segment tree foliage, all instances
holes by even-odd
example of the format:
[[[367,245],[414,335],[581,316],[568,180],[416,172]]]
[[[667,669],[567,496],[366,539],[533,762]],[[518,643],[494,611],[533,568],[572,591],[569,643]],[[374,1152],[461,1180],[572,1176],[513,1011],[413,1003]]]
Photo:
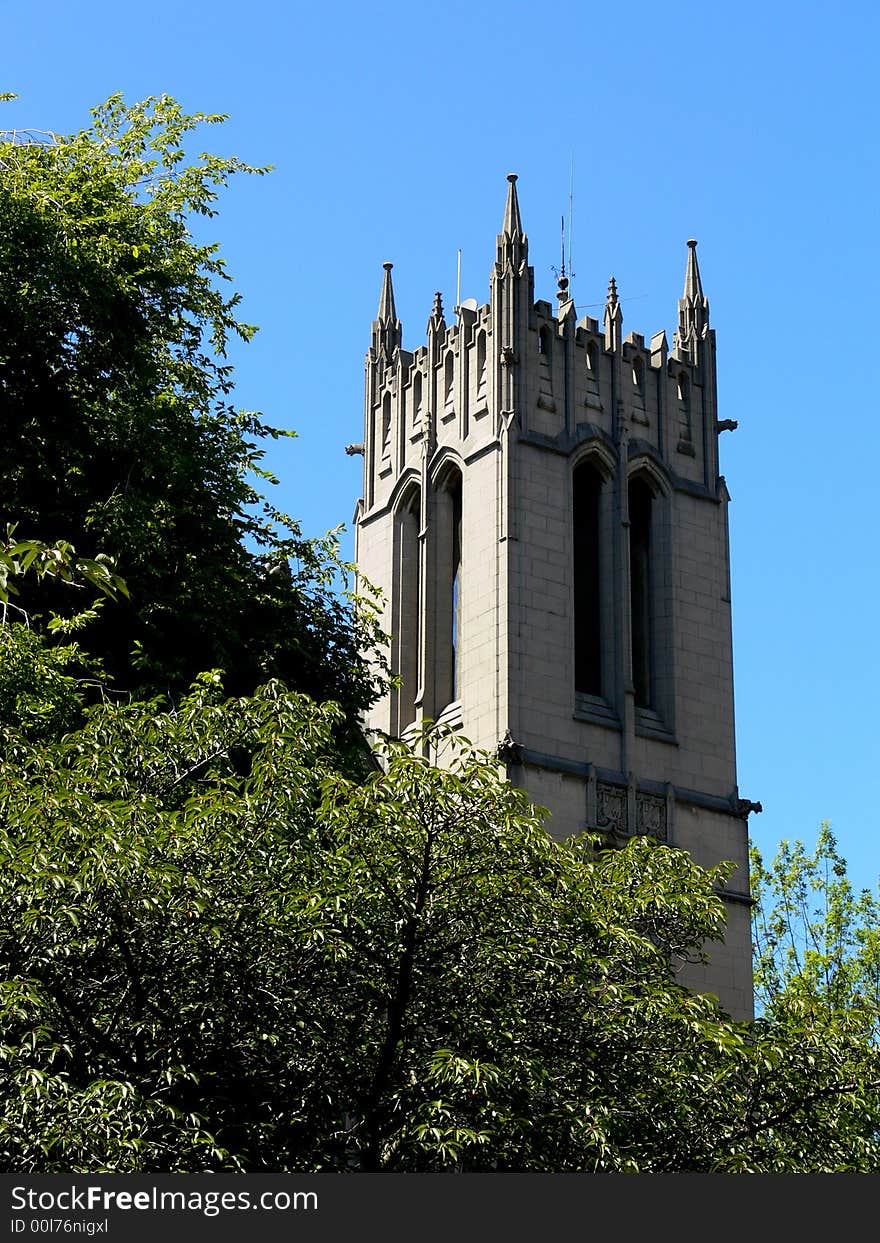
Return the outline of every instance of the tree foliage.
[[[502,780],[489,756],[471,756],[438,732],[425,745],[447,750],[444,769],[394,743],[369,779],[341,774],[332,741],[337,712],[270,683],[254,697],[222,701],[216,680],[206,676],[174,711],[148,703],[95,707],[80,730],[36,747],[17,737],[0,762],[0,955],[3,959],[0,1160],[13,1170],[598,1170],[863,1170],[877,1164],[877,1052],[855,1029],[823,1028],[791,1007],[785,1019],[741,1026],[675,983],[674,967],[722,929],[721,868],[705,873],[686,854],[639,838],[622,851],[598,853],[590,839],[553,843],[524,797]]]
[[[113,559],[131,594],[105,609],[86,639],[118,685],[146,692],[183,690],[200,669],[213,665],[226,669],[231,690],[249,691],[269,674],[356,713],[376,694],[377,672],[360,654],[372,646],[374,619],[339,591],[343,574],[334,537],[311,541],[259,494],[255,483],[272,479],[260,464],[266,440],[286,434],[232,404],[233,373],[226,354],[230,339],[250,339],[255,329],[238,318],[240,295],[232,290],[217,245],[192,236],[190,221],[215,215],[218,192],[234,175],[263,173],[235,157],[189,154],[196,131],[224,118],[186,112],[167,95],[129,106],[115,95],[92,113],[92,125],[70,136],[7,133],[0,145],[0,484],[3,519],[17,525],[21,539],[66,540],[93,561],[99,551]],[[57,608],[57,594],[46,581],[28,587],[20,604],[31,613]]]
[[[58,737],[81,724],[88,686],[103,689],[104,670],[96,658],[88,656],[77,642],[69,638],[96,621],[105,601],[128,596],[126,584],[114,573],[111,560],[101,552],[93,559],[78,557],[74,548],[63,540],[50,547],[40,540],[17,540],[11,527],[4,542],[0,541],[0,728],[5,727],[11,757],[17,736],[32,743]],[[21,595],[21,584],[27,579],[38,581],[53,580],[75,590],[96,590],[101,594],[90,605],[69,616],[53,615],[46,624],[45,632],[31,628],[27,613],[10,599]]]
[[[782,1020],[793,1007],[811,1013],[818,1024],[843,1023],[862,1032],[880,1047],[880,891],[855,893],[847,876],[847,866],[828,823],[822,824],[812,853],[799,841],[783,841],[768,867],[756,847],[752,849],[751,868],[755,910],[753,925],[755,952],[755,981],[759,1009]]]

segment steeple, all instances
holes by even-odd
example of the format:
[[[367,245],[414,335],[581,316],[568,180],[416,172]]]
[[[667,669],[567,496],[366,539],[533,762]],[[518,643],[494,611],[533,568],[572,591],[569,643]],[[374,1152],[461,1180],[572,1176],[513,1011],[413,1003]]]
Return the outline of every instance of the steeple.
[[[697,298],[703,299],[703,293],[696,253],[697,239],[689,239],[687,243],[689,249],[683,298],[693,300]]]
[[[615,352],[619,351],[621,346],[621,331],[623,318],[619,300],[615,278],[611,276],[609,282],[604,314],[605,348]]]
[[[400,347],[402,339],[401,322],[397,320],[391,274],[393,266],[392,262],[385,262],[383,266],[384,274],[376,320],[372,323],[372,346],[377,355],[383,352],[390,358],[396,348]]]
[[[679,324],[675,335],[674,348],[676,352],[687,354],[693,363],[697,364],[697,343],[707,335],[709,321],[709,300],[704,296],[696,253],[697,242],[694,238],[687,241],[688,254],[683,294],[678,303],[679,315]]]
[[[497,263],[503,267],[511,266],[515,274],[519,274],[527,261],[528,242],[522,226],[516,186],[517,174],[511,173],[507,175],[508,187],[502,230],[497,239]]]
[[[516,188],[517,174],[511,173],[506,176],[509,184],[502,232],[510,238],[517,236],[524,237],[523,232]]]
[[[390,261],[383,264],[384,273],[382,289],[378,308],[377,319],[381,321],[392,321],[396,320],[396,314],[391,273],[393,265]]]

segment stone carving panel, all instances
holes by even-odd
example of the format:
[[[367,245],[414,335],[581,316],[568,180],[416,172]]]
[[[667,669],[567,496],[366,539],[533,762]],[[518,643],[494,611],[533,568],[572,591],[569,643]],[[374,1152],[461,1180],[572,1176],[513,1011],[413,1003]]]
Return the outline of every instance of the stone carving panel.
[[[604,829],[612,829],[621,833],[627,833],[627,789],[601,782],[597,782],[597,819],[598,827]]]
[[[638,793],[636,800],[636,832],[641,835],[649,835],[661,841],[665,841],[667,836],[666,813],[666,801],[662,797],[645,793]]]

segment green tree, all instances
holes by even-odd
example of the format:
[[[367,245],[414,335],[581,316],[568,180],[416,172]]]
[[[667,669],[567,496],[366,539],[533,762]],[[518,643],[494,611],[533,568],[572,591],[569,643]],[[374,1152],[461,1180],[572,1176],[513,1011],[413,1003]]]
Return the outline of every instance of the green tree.
[[[114,573],[109,558],[103,553],[92,559],[78,557],[74,548],[63,540],[51,546],[37,540],[17,540],[11,527],[4,541],[0,540],[0,727],[5,727],[10,738],[20,737],[32,741],[54,738],[80,725],[86,701],[86,686],[103,690],[103,669],[93,657],[89,658],[76,641],[69,638],[96,620],[105,599],[116,600],[127,595],[126,584]],[[61,582],[69,589],[95,589],[101,594],[91,605],[70,616],[52,615],[44,632],[31,628],[26,612],[11,600],[19,596],[24,579]]]
[[[722,931],[721,868],[705,873],[684,853],[639,838],[622,851],[600,852],[588,838],[555,844],[522,794],[502,780],[489,756],[472,756],[439,731],[426,736],[425,748],[446,751],[443,769],[395,743],[369,778],[340,774],[332,740],[339,713],[270,683],[255,696],[223,701],[216,678],[205,676],[173,711],[141,703],[92,708],[82,729],[37,747],[18,736],[0,760],[0,1102],[0,1160],[6,1170],[609,1170],[863,1170],[877,1167],[879,1055],[863,1034],[796,1014],[741,1026],[675,983],[675,967]]]
[[[754,898],[753,937],[755,948],[755,978],[758,1006],[767,1014],[781,1019],[794,1008],[814,1014],[818,1023],[844,1023],[861,1031],[880,1046],[880,884],[876,894],[867,889],[856,895],[848,878],[847,866],[828,823],[822,823],[812,854],[800,841],[783,841],[768,868],[756,847],[750,854]]]
[[[320,699],[336,699],[353,715],[375,696],[381,671],[362,657],[376,636],[373,616],[340,591],[344,574],[334,538],[304,539],[296,523],[270,506],[254,485],[272,479],[260,464],[266,439],[286,435],[232,404],[233,375],[226,353],[231,338],[249,339],[255,330],[242,321],[217,244],[196,240],[188,222],[215,215],[218,192],[233,175],[263,173],[234,157],[187,154],[197,129],[221,122],[219,115],[187,114],[167,95],[129,106],[115,95],[92,113],[92,125],[73,135],[7,133],[0,142],[0,515],[24,536],[66,540],[91,559],[99,549],[114,559],[131,595],[108,606],[83,639],[120,688],[180,692],[204,666],[224,667],[231,691],[248,692],[268,676],[278,676]],[[28,586],[20,603],[30,614],[57,609],[57,590],[47,581]]]

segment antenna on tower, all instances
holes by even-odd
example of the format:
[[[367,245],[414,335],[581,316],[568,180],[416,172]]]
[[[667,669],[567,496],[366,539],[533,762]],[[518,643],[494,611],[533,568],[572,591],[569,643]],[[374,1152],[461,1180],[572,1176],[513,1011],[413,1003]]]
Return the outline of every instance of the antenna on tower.
[[[565,281],[567,287],[574,275],[572,270],[571,251],[571,241],[573,206],[573,156],[570,163],[569,198],[568,225],[568,253],[566,257],[566,223],[564,213],[561,217],[561,265],[559,269],[552,267],[551,269],[557,277],[557,281]]]
[[[460,292],[461,290],[461,258],[462,252],[460,247],[457,253],[457,275],[456,298],[456,312],[461,304]]]
[[[572,276],[571,267],[572,263],[571,246],[572,228],[573,206],[573,154],[570,158],[569,208],[569,226],[568,257],[568,267],[569,275]]]

